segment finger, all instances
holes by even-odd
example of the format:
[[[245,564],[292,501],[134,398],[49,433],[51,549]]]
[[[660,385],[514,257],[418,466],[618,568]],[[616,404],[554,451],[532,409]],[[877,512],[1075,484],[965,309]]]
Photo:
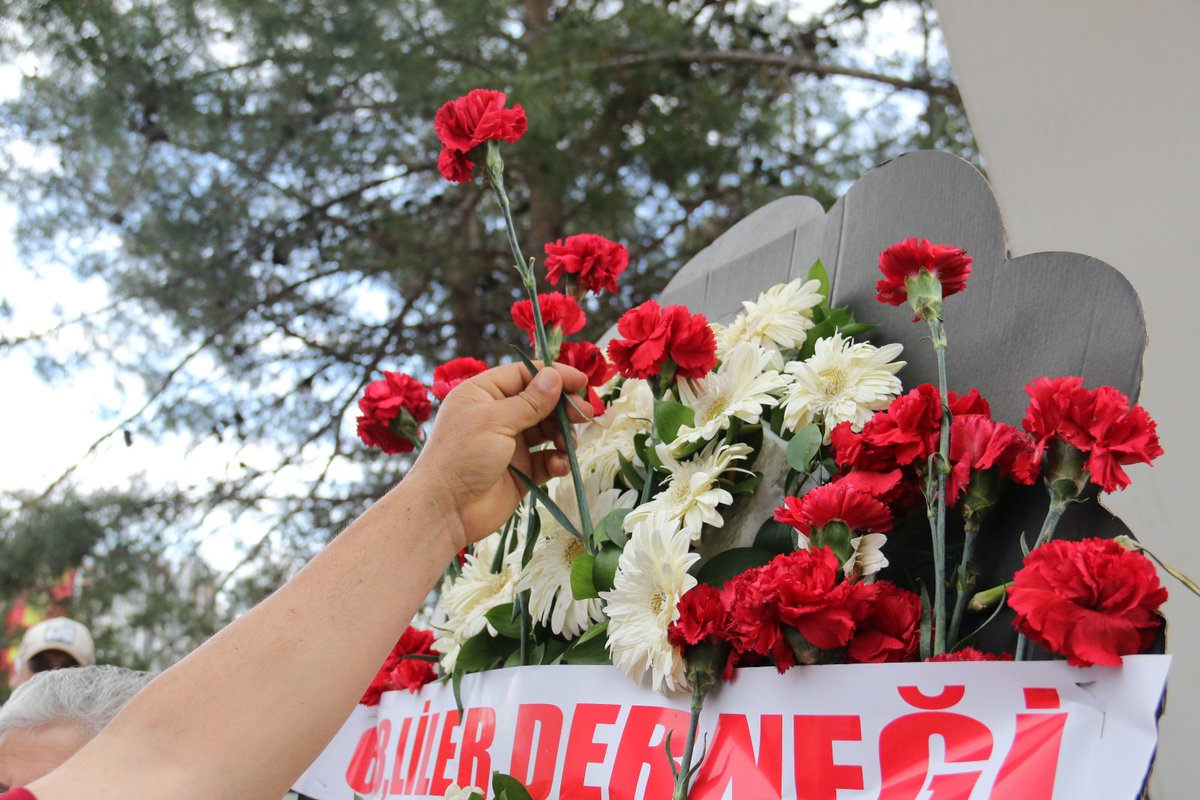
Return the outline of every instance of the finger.
[[[510,435],[516,435],[536,426],[548,417],[553,412],[562,391],[562,378],[557,370],[543,369],[517,394],[492,404],[487,411],[492,417],[496,426]]]
[[[523,439],[528,447],[534,447],[545,442],[552,441],[555,435],[560,432],[560,427],[555,420],[551,417],[532,428],[526,430],[523,434]]]
[[[524,390],[531,380],[530,373],[523,363],[516,362],[494,368],[471,378],[471,382],[483,388],[495,397],[514,397]],[[564,364],[554,364],[552,370],[560,376],[563,388],[569,392],[580,392],[587,386],[587,378],[585,374],[574,368]],[[544,371],[540,362],[534,361],[540,372]]]
[[[543,450],[531,454],[530,466],[532,479],[539,484],[544,484],[552,478],[566,476],[569,472],[569,462],[566,455],[558,450]]]

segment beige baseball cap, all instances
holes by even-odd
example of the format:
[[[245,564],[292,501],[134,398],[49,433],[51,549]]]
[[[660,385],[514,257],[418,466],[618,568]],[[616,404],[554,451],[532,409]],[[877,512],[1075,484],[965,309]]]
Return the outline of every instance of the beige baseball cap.
[[[95,651],[93,639],[87,627],[76,621],[63,617],[44,620],[29,628],[23,636],[18,652],[18,660],[25,662],[40,653],[52,650],[56,650],[66,653],[76,660],[80,666],[92,666],[95,662]]]

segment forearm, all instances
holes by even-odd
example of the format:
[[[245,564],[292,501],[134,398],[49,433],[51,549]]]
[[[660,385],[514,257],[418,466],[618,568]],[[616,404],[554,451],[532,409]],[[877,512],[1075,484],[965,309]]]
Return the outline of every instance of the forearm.
[[[332,737],[456,551],[459,542],[458,517],[414,476],[381,499],[280,590],[151,683],[94,742],[63,768],[34,786],[41,800],[76,798],[79,785],[91,786],[89,795],[98,798],[278,798]]]

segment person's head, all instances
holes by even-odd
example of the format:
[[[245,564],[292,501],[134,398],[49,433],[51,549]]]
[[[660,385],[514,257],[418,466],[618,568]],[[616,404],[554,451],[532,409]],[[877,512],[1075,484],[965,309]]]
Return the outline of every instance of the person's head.
[[[100,732],[149,680],[148,674],[113,666],[91,666],[79,668],[44,672],[22,685],[0,709],[0,791],[25,785],[51,772]]]
[[[23,636],[10,683],[15,689],[37,673],[66,667],[89,666],[95,663],[94,643],[87,627],[71,619],[62,617],[45,620],[31,627]]]

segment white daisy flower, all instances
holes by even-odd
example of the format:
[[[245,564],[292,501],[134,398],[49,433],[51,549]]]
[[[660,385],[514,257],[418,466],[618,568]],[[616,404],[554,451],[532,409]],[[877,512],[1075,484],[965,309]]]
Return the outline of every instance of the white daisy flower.
[[[725,356],[718,370],[701,379],[678,381],[679,402],[693,410],[695,415],[695,426],[681,426],[673,445],[674,452],[679,452],[688,444],[713,438],[730,427],[732,418],[751,424],[759,423],[764,410],[778,404],[779,400],[773,395],[791,383],[772,366],[776,354],[751,343],[740,343]]]
[[[808,330],[813,327],[812,308],[821,302],[820,281],[797,279],[773,287],[760,294],[756,301],[743,301],[744,310],[729,326],[714,326],[717,337],[718,355],[723,360],[725,354],[741,342],[750,342],[770,350],[798,348],[805,342]]]
[[[864,577],[875,574],[889,565],[889,560],[882,554],[882,548],[887,540],[886,534],[878,533],[869,533],[862,536],[855,537],[850,540],[853,553],[843,566],[843,570],[847,579],[856,575]]]
[[[519,519],[516,526],[517,546],[505,556],[497,573],[490,571],[500,537],[498,533],[488,537],[475,545],[472,552],[467,552],[460,576],[444,587],[438,605],[445,619],[432,648],[442,654],[441,663],[447,673],[452,672],[461,646],[469,639],[487,628],[494,636],[497,631],[487,622],[486,614],[495,607],[513,602],[522,546],[520,540],[524,527]]]
[[[705,523],[720,528],[724,523],[718,507],[733,503],[733,494],[719,486],[719,480],[724,473],[732,469],[746,473],[750,471],[732,466],[754,451],[749,445],[742,443],[727,445],[716,439],[688,461],[680,462],[672,456],[670,445],[662,444],[657,446],[656,453],[669,472],[665,485],[649,502],[642,505],[625,517],[625,530],[631,533],[638,524],[653,517],[660,522],[686,534],[686,538],[694,542],[700,539],[702,529]]]
[[[461,787],[456,783],[452,783],[448,788],[442,800],[470,800],[474,794],[478,794],[482,797],[485,793],[483,790],[473,786]]]
[[[538,511],[541,522],[541,531],[530,560],[518,578],[516,592],[530,590],[530,613],[533,618],[569,640],[576,638],[595,623],[604,619],[600,599],[575,600],[571,588],[571,570],[576,558],[585,551],[583,542],[569,532],[543,507],[539,506]],[[637,502],[637,492],[614,489],[595,491],[595,486],[588,486],[589,513],[595,523],[617,508],[632,508]],[[552,480],[551,495],[570,519],[578,524],[579,513],[573,489],[569,477]]]
[[[890,344],[878,348],[868,343],[856,343],[836,333],[831,337],[817,341],[813,356],[802,362],[790,362],[784,370],[793,377],[793,382],[784,395],[784,423],[787,428],[796,430],[818,421],[825,431],[825,442],[829,442],[829,432],[841,422],[850,421],[857,431],[876,412],[886,407],[901,390],[901,384],[896,374],[907,362],[893,360],[904,350],[901,344]]]
[[[581,469],[585,475],[594,475],[600,487],[611,487],[619,470],[620,456],[635,463],[634,439],[638,434],[649,433],[653,414],[654,397],[647,381],[638,379],[630,379],[623,384],[620,394],[602,415],[591,422],[578,427],[576,450]]]
[[[689,538],[673,532],[673,526],[652,518],[637,526],[620,557],[612,591],[601,593],[609,620],[608,643],[613,663],[634,680],[642,681],[649,671],[652,689],[670,691],[687,687],[686,664],[681,654],[667,639],[668,626],[679,618],[677,605],[682,595],[698,583],[687,571],[699,558],[699,554],[689,552]]]

